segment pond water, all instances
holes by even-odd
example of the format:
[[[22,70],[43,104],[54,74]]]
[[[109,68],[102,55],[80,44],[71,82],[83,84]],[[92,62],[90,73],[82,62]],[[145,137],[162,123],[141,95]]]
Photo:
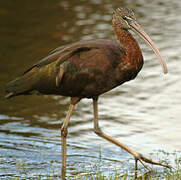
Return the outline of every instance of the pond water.
[[[166,60],[168,65],[169,75],[163,75],[159,64],[153,52],[135,35],[142,49],[145,61],[144,67],[136,79],[121,86],[99,97],[99,118],[102,129],[113,137],[128,145],[134,149],[151,157],[156,160],[160,159],[159,150],[165,151],[171,154],[176,151],[181,151],[181,125],[180,121],[181,113],[181,72],[180,68],[181,36],[181,1],[175,0],[156,1],[146,0],[131,1],[115,0],[82,0],[78,1],[56,0],[52,1],[48,0],[40,1],[8,0],[10,1],[0,1],[0,58],[1,62],[0,69],[0,178],[5,179],[12,177],[33,178],[38,176],[59,175],[61,166],[61,146],[60,129],[68,108],[69,98],[58,96],[21,96],[8,100],[4,99],[4,87],[7,82],[13,79],[47,54],[53,49],[61,45],[85,39],[96,39],[100,38],[111,39],[116,39],[111,24],[112,10],[118,7],[128,7],[134,9],[139,23],[155,42]],[[68,143],[67,175],[73,177],[77,174],[92,170],[95,164],[99,164],[103,172],[108,175],[116,169],[120,172],[135,168],[133,158],[124,151],[95,135],[93,129],[92,100],[84,99],[77,105],[70,122],[69,128]],[[167,155],[173,166],[172,155]]]

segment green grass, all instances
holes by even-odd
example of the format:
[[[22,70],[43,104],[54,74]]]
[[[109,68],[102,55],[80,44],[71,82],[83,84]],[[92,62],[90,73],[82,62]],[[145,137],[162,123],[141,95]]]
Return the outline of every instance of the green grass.
[[[130,175],[126,173],[127,174],[122,175],[118,173],[114,175],[110,175],[109,177],[105,177],[102,172],[100,172],[95,174],[93,173],[88,173],[83,175],[79,175],[76,177],[72,179],[77,180],[135,180],[135,177],[134,175]],[[171,180],[181,180],[181,169],[180,169],[173,172],[166,172],[168,173],[164,175],[160,174],[146,173],[142,175],[139,175],[136,179],[139,180]]]
[[[164,151],[159,151],[157,154],[157,156],[158,160],[160,156],[160,162],[166,164],[170,164],[169,159],[170,156],[173,157],[174,161],[174,165],[175,164],[173,169],[161,168],[157,167],[159,166],[151,166],[154,167],[154,171],[152,172],[146,172],[146,170],[147,169],[143,168],[140,170],[141,165],[139,168],[140,171],[138,171],[137,177],[136,179],[139,180],[181,180],[181,156],[179,157],[177,155],[181,153],[176,153],[176,152],[171,154]],[[135,180],[135,173],[134,172],[130,172],[120,173],[120,171],[115,169],[114,173],[112,173],[107,176],[105,176],[104,172],[101,171],[100,162],[101,159],[94,164],[93,166],[94,168],[89,169],[91,170],[84,171],[84,174],[80,174],[74,177],[69,179],[78,180]],[[100,158],[101,156],[101,150],[100,152]],[[103,164],[103,166],[107,166],[105,165]]]
[[[105,171],[101,170],[105,168],[101,168],[103,167],[110,167],[110,164],[103,161],[102,158],[101,149],[100,151],[100,155],[98,159],[93,163],[91,163],[91,166],[87,166],[87,164],[80,168],[82,173],[78,172],[70,177],[67,177],[67,180],[135,180],[135,175],[134,171],[129,170],[128,172],[124,172],[119,169],[114,168],[116,169],[112,170],[111,168],[111,172],[105,175]],[[171,157],[173,157],[174,167],[174,169],[160,168],[157,166],[152,166],[153,169],[154,167],[154,172],[146,172],[146,169],[141,166],[139,166],[139,170],[137,176],[137,180],[181,180],[181,158],[180,153],[168,153],[163,151],[159,151],[157,154],[158,159],[162,159],[161,163],[170,164],[169,159]],[[45,180],[43,179],[52,180],[61,180],[60,175],[54,172],[47,172],[47,175],[37,175],[36,177],[32,177],[32,180]],[[13,177],[9,179],[12,180],[20,180],[23,178],[19,177]],[[123,168],[124,169],[128,169],[127,164],[126,167],[124,162],[120,162]],[[23,164],[17,163],[17,166],[19,166],[23,167]]]
[[[135,180],[135,179],[134,175],[130,175],[126,173],[121,175],[117,172],[114,173],[116,174],[113,174],[107,177],[102,173],[104,172],[95,172],[97,173],[91,172],[87,172],[78,175],[74,177],[67,177],[67,180]],[[164,175],[157,173],[156,174],[150,173],[146,173],[142,175],[139,175],[136,180],[181,180],[181,169],[177,169],[173,171],[169,171],[169,169]],[[47,173],[47,176],[36,175],[38,176],[35,178],[31,178],[34,180],[45,180],[43,179],[52,180],[59,180],[60,178],[60,176],[54,175],[48,175]],[[20,180],[23,178],[19,178],[18,177],[14,178],[10,178],[10,180]]]

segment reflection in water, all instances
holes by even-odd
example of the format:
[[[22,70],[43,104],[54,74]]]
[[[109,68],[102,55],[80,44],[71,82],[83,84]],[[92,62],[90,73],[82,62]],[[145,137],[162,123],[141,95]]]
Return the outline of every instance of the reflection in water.
[[[54,96],[35,96],[19,97],[9,100],[3,98],[3,88],[7,82],[28,68],[42,57],[46,56],[49,51],[61,45],[85,39],[95,39],[100,38],[115,39],[111,24],[112,9],[121,6],[126,6],[135,10],[139,22],[156,43],[168,63],[169,75],[163,76],[159,65],[156,60],[155,56],[146,45],[140,42],[146,62],[143,69],[137,79],[113,90],[100,97],[99,107],[100,123],[104,131],[135,149],[136,150],[145,153],[154,152],[153,158],[158,158],[155,151],[162,149],[171,152],[175,150],[181,151],[180,136],[181,127],[179,122],[181,114],[180,109],[180,74],[179,63],[180,42],[181,5],[180,1],[175,1],[165,0],[164,2],[158,1],[153,2],[148,0],[140,1],[120,1],[102,0],[76,1],[56,0],[52,2],[45,0],[42,5],[42,1],[25,1],[21,0],[17,1],[0,1],[0,35],[1,33],[0,54],[1,63],[0,70],[0,115],[0,176],[5,178],[14,176],[27,177],[34,177],[39,174],[46,175],[48,171],[49,173],[59,174],[61,161],[60,142],[60,128],[68,107],[69,98]],[[100,161],[102,170],[107,174],[112,172],[115,168],[120,172],[133,168],[134,161],[124,162],[131,158],[128,154],[111,144],[99,138],[93,133],[92,114],[92,101],[85,99],[78,104],[74,113],[69,127],[68,148],[68,173],[72,176],[78,173],[91,169],[95,162]],[[100,157],[100,148],[98,144],[101,144],[101,160]],[[123,168],[122,162],[127,163]]]

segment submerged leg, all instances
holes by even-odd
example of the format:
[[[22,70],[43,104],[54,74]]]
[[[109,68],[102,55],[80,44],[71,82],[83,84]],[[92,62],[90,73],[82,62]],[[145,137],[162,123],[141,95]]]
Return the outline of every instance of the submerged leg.
[[[150,172],[150,168],[145,164],[145,162],[148,163],[161,166],[169,168],[173,168],[171,166],[159,163],[160,162],[151,161],[153,160],[149,159],[141,154],[136,152],[124,144],[114,139],[110,136],[107,135],[103,133],[99,127],[98,120],[98,109],[97,100],[99,99],[95,98],[93,100],[94,116],[94,132],[101,137],[105,139],[122,148],[128,152],[129,153],[133,155],[135,159],[135,168],[136,168],[135,170],[137,171],[137,161],[140,161],[144,167],[148,169]]]
[[[68,112],[61,128],[61,132],[62,148],[62,174],[61,172],[62,176],[62,179],[65,179],[66,173],[66,138],[68,133],[67,129],[70,118],[72,114],[73,110],[75,106],[80,100],[80,98],[74,97],[75,98],[71,98],[71,102],[70,103]]]

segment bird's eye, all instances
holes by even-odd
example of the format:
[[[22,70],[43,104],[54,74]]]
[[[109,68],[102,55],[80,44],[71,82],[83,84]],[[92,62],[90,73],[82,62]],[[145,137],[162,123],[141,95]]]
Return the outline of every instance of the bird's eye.
[[[121,17],[125,20],[127,20],[127,17],[125,16]]]

